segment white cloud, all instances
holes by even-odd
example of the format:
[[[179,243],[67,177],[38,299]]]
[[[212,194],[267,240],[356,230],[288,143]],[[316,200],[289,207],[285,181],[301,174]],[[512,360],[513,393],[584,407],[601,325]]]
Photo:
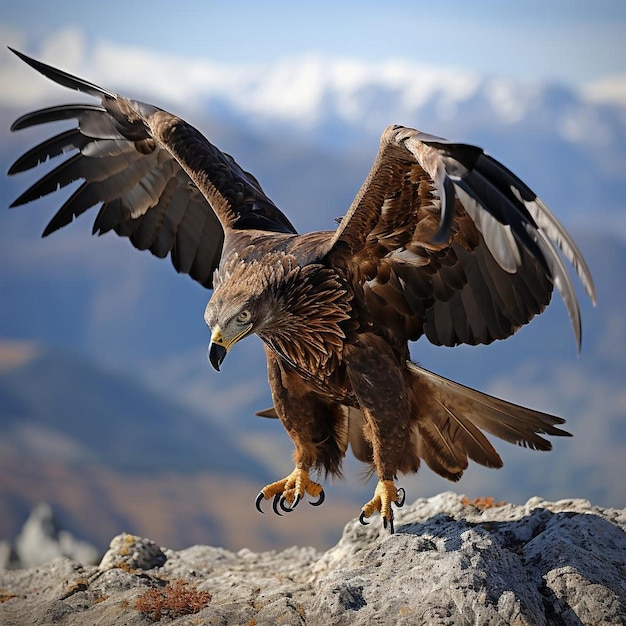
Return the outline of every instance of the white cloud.
[[[30,107],[39,105],[59,93],[62,88],[47,80],[39,80],[24,65],[20,60],[7,50],[0,57],[0,83],[5,86],[0,92],[0,106],[15,107]],[[42,40],[41,45],[37,51],[37,56],[49,64],[64,68],[71,66],[75,70],[80,67],[80,62],[85,56],[85,46],[81,33],[73,28],[54,35]],[[19,51],[25,52],[27,45],[24,37],[18,32],[12,30],[6,32],[7,45]]]
[[[591,82],[585,87],[584,92],[590,102],[615,104],[622,105],[626,105],[626,75],[616,75]]]

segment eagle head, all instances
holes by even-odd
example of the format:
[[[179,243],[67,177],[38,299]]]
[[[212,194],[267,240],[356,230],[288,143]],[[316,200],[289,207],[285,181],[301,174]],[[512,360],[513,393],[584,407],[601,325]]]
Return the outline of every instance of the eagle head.
[[[250,276],[243,276],[241,272],[237,272],[237,276],[229,276],[217,284],[213,295],[206,308],[204,318],[211,331],[211,338],[208,355],[210,363],[218,372],[226,355],[233,345],[245,337],[256,331],[267,316],[268,308],[262,304],[268,300],[263,297],[264,291],[253,278],[256,272],[249,271]]]
[[[264,331],[271,332],[272,327],[279,323],[279,318],[283,310],[283,299],[280,295],[285,287],[285,278],[294,265],[292,258],[270,253],[259,260],[245,260],[235,257],[220,271],[216,272],[214,279],[215,290],[206,308],[204,318],[211,331],[211,339],[208,355],[210,363],[218,371],[229,350],[240,340],[255,332],[262,336]]]
[[[315,264],[300,266],[287,256],[282,256],[271,264],[267,256],[260,261],[242,262],[229,272],[217,277],[214,293],[206,308],[204,319],[212,331],[208,357],[213,367],[218,371],[229,350],[239,341],[254,332],[281,358],[297,369],[311,371],[323,365],[340,352],[345,338],[344,329],[345,322],[350,319],[350,296],[334,272]]]

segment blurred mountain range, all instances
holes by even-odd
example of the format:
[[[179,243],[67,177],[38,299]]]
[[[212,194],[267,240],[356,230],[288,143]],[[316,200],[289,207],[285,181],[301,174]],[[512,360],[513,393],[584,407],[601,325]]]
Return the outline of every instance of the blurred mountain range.
[[[258,515],[251,504],[260,486],[290,471],[290,443],[277,422],[253,417],[254,411],[269,406],[263,350],[257,338],[244,341],[230,355],[222,374],[213,373],[205,359],[209,334],[201,316],[210,294],[160,261],[111,235],[93,240],[89,213],[49,239],[38,236],[71,189],[0,216],[0,381],[0,461],[4,478],[0,483],[0,536],[10,537],[35,502],[46,499],[59,508],[66,527],[99,545],[123,529],[178,547],[199,541],[259,549],[297,542],[328,545],[338,537],[342,522],[357,514],[373,485],[363,486],[356,461],[347,463],[347,482],[328,485],[325,513],[299,508],[288,520]],[[535,494],[551,499],[583,497],[605,506],[626,506],[624,445],[626,441],[626,218],[626,106],[558,85],[518,84],[507,79],[436,72],[404,64],[367,67],[345,61],[330,63],[310,59],[261,69],[202,66],[193,74],[178,73],[186,93],[175,91],[175,68],[164,71],[151,91],[146,66],[133,66],[139,81],[134,89],[101,71],[83,77],[167,108],[192,122],[261,181],[264,188],[301,231],[330,228],[347,209],[375,157],[379,135],[388,123],[401,123],[456,140],[477,143],[520,175],[547,203],[575,237],[588,261],[597,284],[599,306],[593,310],[580,291],[584,327],[582,355],[577,356],[568,318],[560,301],[510,340],[485,347],[436,348],[420,340],[413,348],[414,359],[440,374],[522,404],[565,416],[574,439],[556,441],[551,454],[532,452],[496,442],[506,467],[498,472],[471,466],[457,488],[472,497],[483,495],[520,502]],[[26,149],[56,130],[51,128],[8,134],[9,123],[26,109],[5,101],[0,110],[0,162],[4,170]],[[402,480],[409,497],[424,496],[451,486],[425,469],[418,478]],[[25,173],[0,185],[0,205],[7,206],[35,177]],[[44,104],[76,101],[76,94],[58,92]],[[20,81],[43,81],[24,66]]]

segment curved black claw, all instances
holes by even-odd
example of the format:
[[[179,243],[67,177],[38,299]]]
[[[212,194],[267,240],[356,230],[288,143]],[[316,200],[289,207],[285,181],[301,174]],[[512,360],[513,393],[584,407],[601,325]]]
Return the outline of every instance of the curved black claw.
[[[300,496],[296,495],[294,502],[290,505],[287,501],[284,495],[281,495],[279,503],[280,509],[287,513],[292,512],[300,501]]]
[[[275,514],[279,516],[283,516],[282,515],[278,509],[278,508],[282,495],[278,494],[276,494],[273,499],[272,506],[272,508]]]
[[[262,514],[264,514],[264,512],[261,507],[261,503],[265,498],[263,493],[261,490],[257,496],[255,502],[255,506],[258,511]]]
[[[362,511],[359,517],[359,521],[361,525],[369,525],[369,522],[367,522],[365,517],[365,513]]]
[[[322,489],[318,497],[318,500],[312,502],[308,502],[313,506],[320,506],[325,500],[325,493],[323,489]]]
[[[398,508],[401,508],[405,503],[406,498],[406,494],[405,489],[401,487],[397,489],[398,499],[396,500],[396,504]]]

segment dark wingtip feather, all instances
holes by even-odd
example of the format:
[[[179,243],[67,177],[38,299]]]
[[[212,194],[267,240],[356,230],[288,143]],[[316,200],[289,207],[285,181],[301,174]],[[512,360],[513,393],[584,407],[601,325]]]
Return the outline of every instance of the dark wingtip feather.
[[[71,223],[73,219],[73,215],[71,213],[63,211],[63,206],[62,209],[57,212],[47,225],[44,230],[42,234],[42,238],[46,237],[65,226]]]
[[[76,149],[82,149],[85,145],[89,143],[90,139],[81,134],[79,129],[74,128],[59,134],[41,143],[25,153],[12,164],[8,171],[8,175],[12,175],[26,171],[35,167],[65,152]]]
[[[26,204],[39,197],[32,196],[32,187],[24,192],[9,205],[9,208],[15,208]]]
[[[17,160],[9,167],[7,171],[7,175],[10,176],[25,171],[31,168],[24,167],[21,162],[21,158]]]
[[[85,103],[73,104],[53,106],[38,110],[22,115],[10,126],[11,132],[38,125],[71,119],[77,119],[82,114],[89,111],[103,112],[106,110],[100,105]]]
[[[53,81],[63,86],[98,97],[118,98],[116,93],[98,86],[83,79],[77,77],[58,69],[36,60],[8,46],[9,50],[34,69]]]

